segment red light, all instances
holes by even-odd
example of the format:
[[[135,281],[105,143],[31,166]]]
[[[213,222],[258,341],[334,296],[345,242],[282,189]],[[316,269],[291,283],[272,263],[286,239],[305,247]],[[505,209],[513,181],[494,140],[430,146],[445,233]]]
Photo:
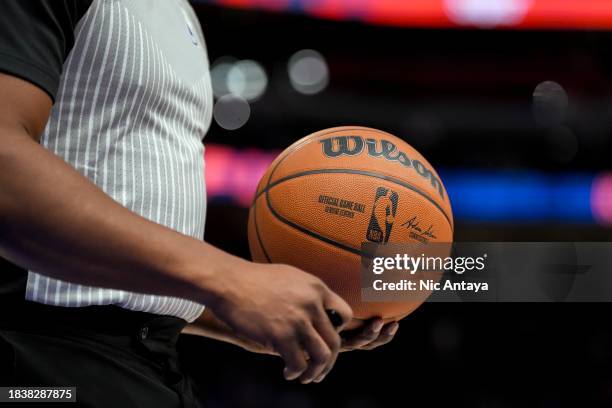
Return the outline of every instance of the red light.
[[[289,10],[299,10],[316,17],[340,20],[359,20],[375,24],[401,26],[442,28],[447,27],[479,26],[506,27],[533,29],[597,29],[608,30],[612,29],[612,0],[498,0],[497,4],[489,0],[319,0],[315,1],[265,0],[215,0],[220,5],[244,8],[258,8],[276,11]],[[466,9],[475,19],[458,19],[448,10],[457,9]]]

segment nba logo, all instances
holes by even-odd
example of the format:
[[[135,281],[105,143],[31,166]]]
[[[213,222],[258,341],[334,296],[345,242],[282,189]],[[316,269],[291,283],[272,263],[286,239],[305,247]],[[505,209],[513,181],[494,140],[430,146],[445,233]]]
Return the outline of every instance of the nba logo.
[[[389,238],[396,214],[398,201],[398,193],[383,187],[379,187],[376,192],[376,193],[366,237],[368,241],[379,243],[387,243]]]

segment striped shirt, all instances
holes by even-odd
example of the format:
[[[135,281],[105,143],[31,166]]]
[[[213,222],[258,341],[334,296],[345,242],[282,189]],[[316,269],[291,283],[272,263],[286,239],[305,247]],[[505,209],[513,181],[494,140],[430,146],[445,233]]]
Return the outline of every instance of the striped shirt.
[[[120,204],[150,220],[192,237],[203,239],[206,205],[202,140],[211,122],[212,96],[205,43],[198,21],[187,0],[94,0],[75,28],[74,46],[64,62],[55,103],[41,141],[44,146],[62,158]],[[132,310],[179,317],[191,322],[202,313],[204,306],[182,299],[85,286],[50,278],[34,271],[28,271],[26,298],[32,301],[55,306],[78,307],[93,305],[113,305]]]

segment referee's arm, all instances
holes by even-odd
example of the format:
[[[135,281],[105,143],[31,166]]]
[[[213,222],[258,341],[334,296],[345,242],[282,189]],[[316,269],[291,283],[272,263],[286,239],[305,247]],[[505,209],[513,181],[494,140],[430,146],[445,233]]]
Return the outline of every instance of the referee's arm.
[[[300,378],[302,382],[310,382],[325,375],[334,364],[340,348],[340,338],[325,313],[326,308],[337,310],[347,323],[353,315],[350,307],[317,278],[289,266],[252,264],[223,252],[203,242],[149,221],[121,206],[65,162],[41,146],[39,141],[49,116],[52,100],[46,92],[28,82],[9,75],[0,74],[0,256],[21,266],[62,280],[88,285],[185,298],[207,305],[240,337],[267,346],[282,356],[286,363],[285,376],[289,379]]]
[[[211,275],[214,268],[212,252],[213,248],[200,241],[186,236],[154,223],[122,207],[61,159],[41,146],[39,140],[47,121],[52,104],[51,98],[38,87],[12,76],[0,74],[0,255],[24,267],[60,279],[88,285],[121,289],[138,292],[181,297],[204,303],[209,300],[207,293],[215,279]],[[196,262],[195,256],[205,258],[209,267],[196,270],[184,266],[186,258]]]

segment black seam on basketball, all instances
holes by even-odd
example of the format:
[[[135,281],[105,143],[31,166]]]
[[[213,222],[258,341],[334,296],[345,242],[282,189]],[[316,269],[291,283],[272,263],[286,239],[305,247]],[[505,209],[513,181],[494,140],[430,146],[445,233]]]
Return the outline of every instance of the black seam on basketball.
[[[260,236],[257,221],[256,203],[259,198],[264,191],[268,191],[270,186],[270,182],[274,173],[278,167],[284,160],[289,154],[295,150],[295,148],[285,153],[285,154],[278,162],[272,170],[268,179],[266,186],[260,194],[256,194],[253,201],[252,208],[254,219],[255,226],[257,239],[268,262],[268,263],[272,263],[271,259],[268,254],[264,246]],[[266,193],[266,201],[268,201],[268,197]],[[274,212],[270,206],[270,210],[274,213]],[[302,145],[298,145],[297,147]]]
[[[305,234],[331,245],[355,254],[361,256],[362,252],[358,249],[352,247],[341,243],[321,235],[295,223],[285,218],[278,213],[276,211],[272,206],[267,193],[266,195],[266,201],[269,209],[273,216],[283,223]]]
[[[271,259],[268,254],[265,248],[261,239],[258,227],[257,218],[257,213],[256,209],[257,207],[256,200],[253,207],[253,217],[255,229],[256,234],[258,242],[261,248],[268,263],[272,263]]]
[[[266,187],[263,191],[256,195],[254,202],[265,192],[266,203],[273,216],[283,223],[293,228],[306,234],[329,244],[361,256],[362,255],[361,251],[318,234],[290,221],[279,214],[272,206],[270,201],[268,192],[271,187],[271,181],[275,172],[281,163],[288,157],[290,153],[294,152],[310,141],[307,138],[304,142],[296,146],[282,157],[275,166],[270,173]],[[343,128],[319,135],[320,136],[324,136],[338,132],[342,132],[348,130],[359,130],[356,128],[347,129]],[[278,184],[276,181],[274,185]]]
[[[270,173],[266,187],[259,192],[256,192],[254,199],[251,206],[253,206],[258,198],[270,187],[270,183],[274,173],[277,169],[280,164],[292,153],[298,150],[310,141],[308,138],[310,136],[305,136],[300,144],[294,146],[291,149],[284,152],[283,151],[284,155],[277,163]],[[363,130],[365,127],[357,127],[353,128],[339,128],[327,133],[322,133],[316,137],[321,137],[329,135],[334,133],[347,131],[348,130],[352,131],[355,130]],[[368,127],[364,129],[369,129]]]
[[[266,193],[266,197],[268,197],[268,191],[275,186],[292,179],[314,174],[354,174],[377,178],[381,179],[400,185],[413,191],[425,198],[435,206],[442,214],[446,219],[453,233],[453,226],[449,217],[439,204],[425,193],[411,184],[399,179],[386,175],[362,170],[344,169],[319,169],[317,170],[311,170],[305,171],[281,178],[273,183],[266,186],[266,187],[259,195]]]
[[[260,237],[257,222],[256,203],[259,197],[265,193],[267,205],[273,216],[283,223],[305,234],[336,247],[361,256],[369,256],[363,254],[360,250],[335,241],[311,231],[306,228],[292,222],[278,214],[271,204],[269,196],[269,190],[273,187],[285,181],[302,176],[310,174],[325,173],[340,173],[359,174],[357,170],[330,171],[326,170],[308,171],[285,177],[271,183],[272,178],[274,173],[282,162],[293,152],[301,148],[304,144],[300,144],[293,149],[289,151],[282,157],[271,171],[265,188],[255,195],[251,208],[254,212],[254,221],[258,240],[264,254],[270,263],[272,262],[266,252]],[[434,204],[442,213],[449,223],[452,233],[453,229],[453,225],[446,213],[439,205],[428,196],[413,186],[400,180],[388,176],[373,173],[364,175],[380,178],[406,187],[418,193]],[[338,132],[349,130],[360,130],[364,127],[358,127],[349,129],[343,128],[319,135],[324,136]],[[406,315],[398,315],[386,319],[392,320]],[[369,319],[353,318],[353,319],[366,322]],[[341,169],[329,169],[332,170],[343,170]],[[392,136],[390,133],[383,132]],[[365,171],[362,173],[370,173]]]

